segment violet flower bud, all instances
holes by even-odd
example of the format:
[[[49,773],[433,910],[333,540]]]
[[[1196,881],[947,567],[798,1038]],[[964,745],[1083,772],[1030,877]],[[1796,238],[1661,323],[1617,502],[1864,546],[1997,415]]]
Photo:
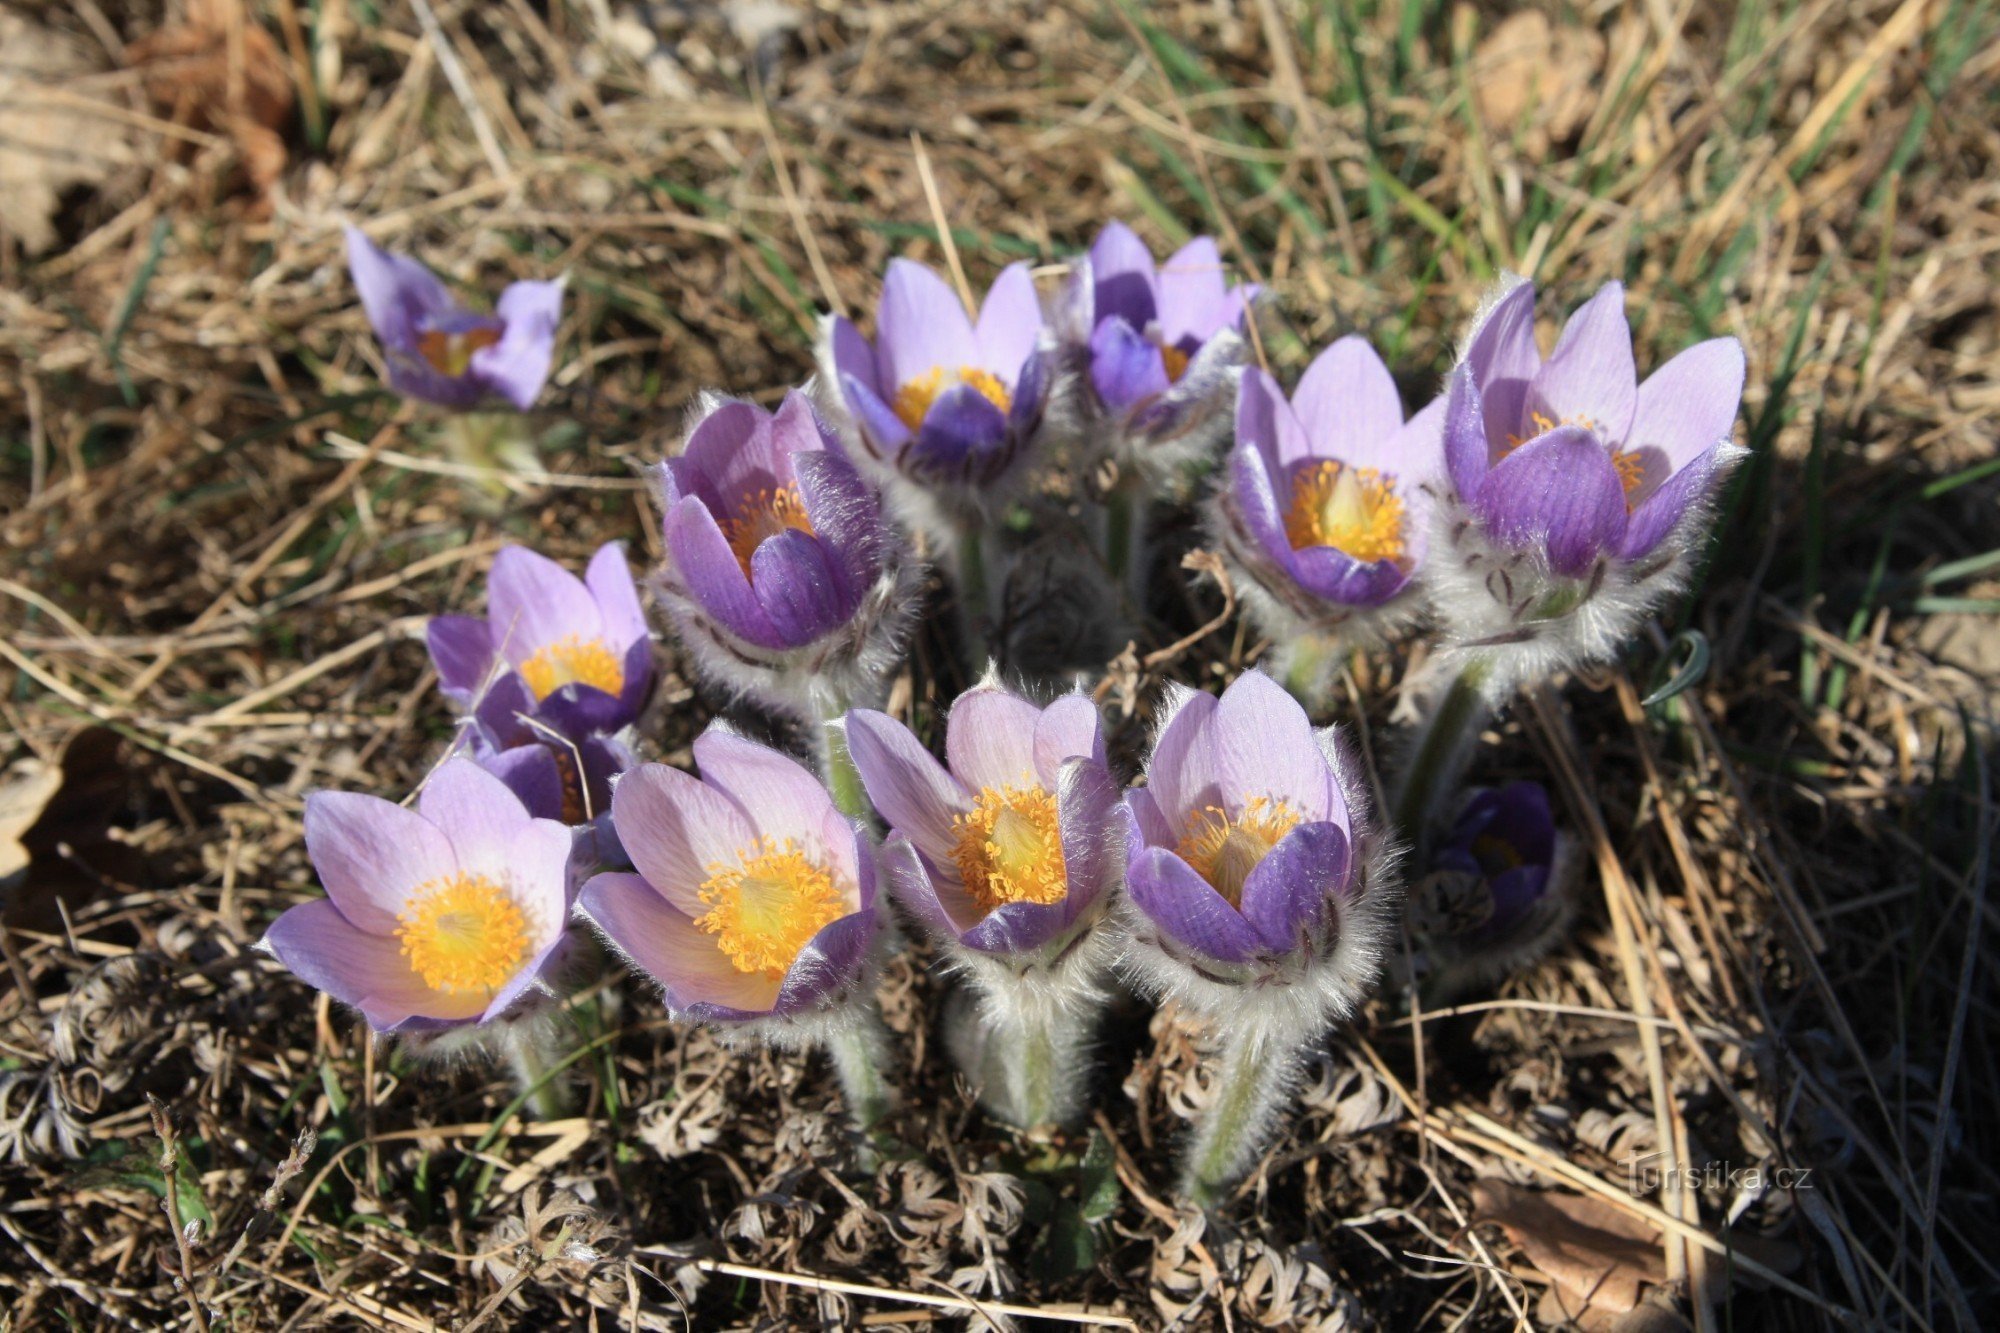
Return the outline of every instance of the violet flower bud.
[[[1228,287],[1221,255],[1212,237],[1198,237],[1157,265],[1147,245],[1124,223],[1113,220],[1102,229],[1087,255],[1073,267],[1056,319],[1058,336],[1067,349],[1064,398],[1082,413],[1071,429],[1089,440],[1102,441],[1122,466],[1136,467],[1156,481],[1209,451],[1228,429],[1232,381],[1245,353],[1240,328],[1258,289],[1251,284]]]
[[[1046,406],[1047,367],[1038,349],[1045,328],[1040,301],[1027,265],[1019,262],[1001,270],[973,321],[956,293],[934,270],[900,257],[891,261],[885,277],[872,345],[845,316],[825,319],[817,353],[830,404],[839,410],[850,453],[877,477],[907,522],[932,532],[948,547],[963,528],[981,523],[1019,485],[1025,454]]]
[[[1411,920],[1435,972],[1427,980],[1428,1000],[1435,1002],[1467,985],[1496,980],[1540,957],[1561,936],[1573,912],[1573,889],[1578,870],[1574,845],[1556,829],[1547,791],[1538,783],[1521,781],[1499,789],[1474,791],[1432,860],[1430,874],[1412,891]]]
[[[959,696],[946,721],[946,766],[938,763],[907,728],[882,713],[855,709],[845,722],[847,744],[868,796],[892,829],[881,858],[889,889],[942,945],[980,998],[946,1036],[990,1111],[1018,1127],[1063,1122],[1077,1115],[1085,1080],[1084,1053],[1102,997],[1109,936],[1100,928],[1119,874],[1120,846],[1112,819],[1119,795],[1106,766],[1098,707],[1079,692],[1041,708],[989,681]]]
[[[775,414],[746,401],[720,400],[694,425],[682,456],[667,460],[661,472],[668,558],[661,587],[679,633],[704,671],[721,683],[813,720],[827,712],[829,695],[843,712],[847,701],[873,699],[897,655],[914,613],[917,573],[882,518],[878,498],[801,395],[793,391]]]
[[[1394,379],[1365,339],[1352,335],[1333,344],[1310,363],[1289,403],[1275,381],[1260,368],[1246,370],[1236,404],[1236,438],[1226,475],[1209,507],[1209,526],[1256,626],[1279,646],[1280,670],[1296,695],[1310,693],[1292,673],[1316,665],[1336,647],[1373,646],[1408,623],[1417,612],[1416,589],[1430,528],[1430,484],[1442,477],[1441,400],[1405,422]]]
[[[383,348],[391,387],[398,393],[449,409],[467,411],[497,397],[523,412],[533,406],[549,376],[564,292],[564,281],[525,281],[509,284],[488,316],[462,305],[436,276],[415,259],[384,250],[351,224],[345,232],[349,269],[370,322]]]
[[[374,796],[335,792],[309,795],[304,818],[306,848],[329,896],[288,909],[272,925],[259,945],[303,980],[359,1011],[377,1032],[429,1032],[493,1022],[518,1010],[537,992],[546,994],[563,960],[566,924],[574,894],[570,830],[555,821],[535,818],[500,780],[467,759],[453,759],[433,773],[413,811]]]
[[[1443,432],[1448,466],[1427,580],[1436,611],[1460,654],[1482,658],[1485,690],[1496,701],[1529,680],[1616,654],[1642,616],[1684,585],[1695,549],[1706,534],[1709,505],[1722,477],[1745,452],[1729,441],[1745,378],[1742,348],[1733,337],[1716,338],[1687,349],[1639,384],[1620,283],[1608,283],[1572,316],[1546,360],[1536,347],[1533,284],[1516,279],[1482,314],[1448,386]]]

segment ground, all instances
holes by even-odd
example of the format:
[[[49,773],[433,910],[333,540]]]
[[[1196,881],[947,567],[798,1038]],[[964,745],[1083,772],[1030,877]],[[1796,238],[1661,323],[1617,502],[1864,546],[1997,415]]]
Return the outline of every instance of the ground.
[[[1442,3],[724,4],[12,0],[0,78],[0,493],[3,830],[17,833],[0,998],[0,1270],[9,1327],[192,1326],[182,1266],[217,1327],[836,1327],[968,1317],[895,1299],[782,1286],[780,1274],[1129,1319],[1139,1327],[1507,1328],[1547,1322],[1553,1236],[1611,1275],[1590,1318],[1652,1291],[1628,1329],[1678,1306],[1703,1328],[1973,1328],[2000,1288],[1985,1236],[1996,1223],[1991,724],[1996,648],[2000,48],[1985,0],[1551,6],[1529,17]],[[1745,464],[1726,496],[1697,587],[1614,667],[1517,702],[1487,737],[1477,777],[1552,776],[1592,862],[1576,929],[1547,959],[1435,1013],[1389,993],[1330,1040],[1281,1139],[1240,1194],[1209,1220],[1171,1203],[1170,1145],[1200,1088],[1186,1024],[1125,1001],[1111,1015],[1094,1122],[1047,1143],[1020,1143],[981,1119],[933,1039],[942,981],[921,949],[899,956],[883,985],[907,1099],[891,1126],[908,1153],[858,1171],[828,1070],[815,1060],[730,1048],[671,1023],[647,989],[613,972],[574,1003],[578,1116],[529,1124],[490,1065],[411,1063],[252,949],[277,912],[319,893],[300,846],[301,797],[324,786],[406,795],[451,730],[420,641],[425,616],[472,606],[494,549],[518,540],[575,563],[608,538],[657,561],[660,518],[640,472],[676,446],[696,392],[715,387],[769,401],[809,374],[816,313],[869,311],[891,255],[961,263],[975,284],[1015,258],[1057,267],[1114,216],[1161,245],[1212,232],[1237,273],[1266,287],[1256,355],[1285,380],[1336,335],[1371,336],[1413,397],[1432,391],[1482,293],[1503,270],[1535,275],[1560,310],[1615,276],[1628,284],[1642,368],[1714,333],[1746,344]],[[493,468],[442,453],[428,419],[390,396],[340,257],[345,218],[477,291],[566,271],[571,295],[533,469]],[[1133,656],[1099,669],[1121,756],[1136,753],[1164,679],[1219,687],[1265,648],[1221,603],[1167,564]],[[718,706],[662,644],[663,685],[642,728],[649,757],[677,763]],[[1383,748],[1410,652],[1358,659],[1331,714]],[[947,634],[918,641],[897,704],[924,730],[963,683]],[[1630,1164],[1667,1138],[1710,1175],[1636,1200]],[[1711,649],[1706,674],[1670,702],[1642,707],[1693,628]]]

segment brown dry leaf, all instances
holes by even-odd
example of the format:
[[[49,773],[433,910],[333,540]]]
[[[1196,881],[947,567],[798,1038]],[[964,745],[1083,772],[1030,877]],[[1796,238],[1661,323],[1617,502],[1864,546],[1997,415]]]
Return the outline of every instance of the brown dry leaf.
[[[185,23],[167,26],[129,46],[128,62],[141,73],[145,95],[163,117],[192,129],[225,134],[234,142],[245,176],[262,204],[268,207],[268,194],[288,162],[284,133],[292,118],[295,96],[290,69],[273,38],[246,15],[240,0],[189,0]]]
[[[101,184],[113,169],[132,160],[126,130],[111,120],[93,118],[87,134],[79,133],[78,98],[62,94],[61,85],[91,72],[95,68],[84,47],[66,35],[40,26],[15,13],[0,11],[0,231],[15,235],[30,256],[48,251],[59,239],[53,221],[64,192],[77,186]]]
[[[1607,1314],[1625,1314],[1638,1306],[1642,1287],[1663,1283],[1665,1272],[1659,1233],[1609,1203],[1579,1195],[1535,1192],[1498,1179],[1482,1179],[1472,1184],[1475,1222],[1497,1222],[1531,1263],[1560,1289],[1562,1307],[1575,1319],[1587,1308]]]
[[[46,807],[62,785],[61,766],[30,758],[11,766],[0,780],[0,884],[26,868],[31,858],[24,840],[31,829],[39,822]]]
[[[1522,10],[1503,20],[1479,45],[1474,56],[1474,81],[1479,112],[1490,133],[1500,138],[1520,137],[1525,150],[1538,154],[1552,143],[1567,141],[1584,125],[1596,107],[1605,56],[1605,39],[1592,28],[1570,26],[1554,29],[1546,15],[1537,10]]]

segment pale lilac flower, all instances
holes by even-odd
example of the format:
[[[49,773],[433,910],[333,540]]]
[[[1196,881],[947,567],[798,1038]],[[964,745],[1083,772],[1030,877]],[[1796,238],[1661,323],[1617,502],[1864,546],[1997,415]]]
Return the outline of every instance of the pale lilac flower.
[[[622,545],[612,542],[597,550],[581,580],[548,558],[520,546],[507,546],[496,556],[488,580],[488,612],[484,618],[459,615],[435,616],[427,628],[427,641],[443,694],[482,719],[502,748],[512,745],[522,719],[531,718],[572,739],[617,729],[636,719],[651,688],[653,673],[650,637]]]
[[[1617,654],[1641,617],[1685,584],[1693,553],[1708,532],[1707,513],[1720,480],[1744,451],[1729,441],[1745,377],[1742,349],[1734,338],[1716,338],[1687,349],[1639,384],[1620,284],[1610,283],[1573,315],[1546,360],[1536,348],[1533,285],[1517,279],[1479,320],[1447,387],[1443,429],[1447,462],[1425,579],[1430,601],[1456,653],[1441,659],[1449,669],[1472,669],[1487,700],[1497,703],[1524,682]]]
[[[774,750],[712,727],[693,744],[700,778],[660,764],[640,765],[621,778],[613,790],[613,821],[636,870],[598,874],[586,883],[578,905],[613,947],[660,984],[671,1012],[690,1021],[728,1024],[795,1025],[840,1017],[843,1010],[871,1003],[867,986],[879,931],[874,860],[869,844],[807,768]]]
[[[1025,262],[1005,267],[988,291],[976,321],[969,317],[957,293],[934,271],[912,260],[892,259],[883,286],[872,345],[846,317],[830,317],[823,327],[820,352],[822,373],[852,423],[854,447],[915,510],[934,506],[959,523],[991,510],[995,487],[1012,480],[1045,407],[1047,374],[1038,348],[1044,328],[1040,300]]]
[[[465,758],[442,764],[425,786],[413,811],[379,798],[355,793],[315,793],[306,798],[305,846],[329,896],[289,909],[274,922],[260,945],[302,979],[362,1013],[375,1031],[429,1031],[492,1021],[512,1012],[535,989],[547,992],[549,975],[560,965],[572,895],[571,831],[558,822],[533,817],[504,783]]]
[[[806,716],[816,715],[815,693],[832,692],[843,698],[872,698],[879,678],[894,658],[914,611],[916,571],[885,522],[875,492],[839,448],[802,394],[793,391],[774,414],[746,401],[720,400],[694,425],[682,456],[668,460],[661,472],[668,558],[662,589],[681,636],[710,676]]]
[[[1560,935],[1571,913],[1571,886],[1576,876],[1574,848],[1556,827],[1547,791],[1538,783],[1522,781],[1497,789],[1476,791],[1469,797],[1448,836],[1432,857],[1431,872],[1413,894],[1412,921],[1437,976],[1429,997],[1484,977],[1497,977],[1538,957]]]
[[[1244,374],[1236,407],[1236,436],[1227,474],[1211,506],[1210,527],[1261,630],[1282,646],[1309,634],[1366,642],[1407,617],[1429,537],[1430,484],[1442,475],[1441,400],[1405,422],[1399,394],[1387,368],[1363,338],[1349,335],[1325,350],[1307,368],[1290,402],[1270,375],[1253,367]]]
[[[497,397],[523,412],[533,406],[550,373],[564,290],[563,281],[520,281],[506,287],[490,316],[465,307],[421,262],[380,248],[357,227],[345,228],[349,269],[370,322],[382,346],[393,390],[449,409],[468,410]]]

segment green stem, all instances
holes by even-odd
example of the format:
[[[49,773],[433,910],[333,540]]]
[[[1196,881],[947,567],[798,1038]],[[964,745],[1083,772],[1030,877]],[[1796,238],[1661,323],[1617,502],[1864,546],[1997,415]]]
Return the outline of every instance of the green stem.
[[[846,715],[844,705],[837,713],[820,719],[818,726],[818,747],[822,773],[837,808],[851,818],[870,820],[873,814],[872,806],[851,755],[843,729],[829,724]]]
[[[991,613],[983,529],[975,523],[968,523],[959,534],[956,551],[957,600],[962,638],[971,666],[975,673],[983,670],[990,655],[988,640]]]
[[[1270,1114],[1288,1090],[1291,1052],[1273,1050],[1269,1033],[1255,1031],[1246,1034],[1232,1033],[1224,1049],[1222,1065],[1217,1076],[1215,1099],[1197,1128],[1186,1155],[1182,1189],[1187,1199],[1207,1209],[1221,1203],[1261,1149]]]
[[[1485,659],[1475,657],[1465,665],[1421,724],[1417,744],[1401,774],[1397,794],[1392,803],[1396,823],[1421,863],[1425,844],[1442,802],[1446,800],[1463,774],[1473,741],[1492,713],[1483,690],[1489,667]]]
[[[871,1003],[864,1018],[830,1037],[827,1044],[856,1127],[865,1137],[893,1108],[896,1098],[884,1075],[889,1059],[888,1041],[880,1020]]]
[[[524,1108],[530,1118],[538,1120],[559,1119],[572,1113],[573,1105],[567,1089],[561,1080],[561,1065],[550,1066],[545,1033],[527,1024],[516,1024],[503,1037],[507,1059],[524,1100]]]
[[[1144,522],[1149,494],[1136,477],[1127,475],[1106,497],[1106,562],[1111,575],[1129,602],[1132,614],[1143,617],[1146,604],[1146,536]]]
[[[1311,713],[1319,713],[1327,703],[1324,685],[1329,663],[1339,649],[1339,642],[1332,636],[1321,633],[1303,633],[1282,650],[1282,670],[1284,687]]]

